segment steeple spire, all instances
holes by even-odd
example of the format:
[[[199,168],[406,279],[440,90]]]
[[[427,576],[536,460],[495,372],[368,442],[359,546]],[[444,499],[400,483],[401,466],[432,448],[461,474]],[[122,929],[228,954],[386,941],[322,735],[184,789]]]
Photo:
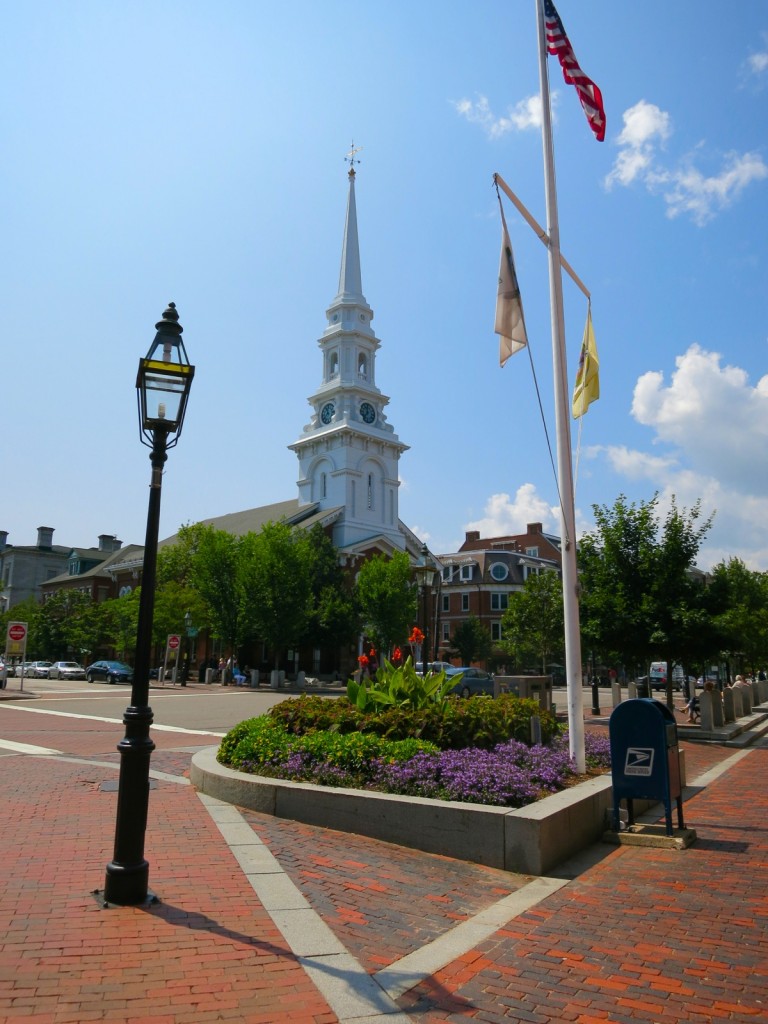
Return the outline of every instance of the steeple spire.
[[[338,295],[334,302],[351,302],[367,304],[362,292],[361,274],[355,193],[355,175],[354,164],[360,162],[354,158],[362,147],[355,147],[353,143],[350,151],[345,158],[351,165],[348,173],[349,189],[342,252]]]

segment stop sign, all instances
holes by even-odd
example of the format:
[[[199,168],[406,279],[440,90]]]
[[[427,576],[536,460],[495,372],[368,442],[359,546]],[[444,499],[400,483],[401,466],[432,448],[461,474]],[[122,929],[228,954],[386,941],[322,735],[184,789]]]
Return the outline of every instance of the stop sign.
[[[180,644],[180,637],[177,635],[171,635],[168,639],[168,646],[171,650],[175,650],[179,648]]]
[[[26,635],[26,627],[20,623],[14,623],[9,626],[8,633],[10,639],[17,642],[23,640]]]

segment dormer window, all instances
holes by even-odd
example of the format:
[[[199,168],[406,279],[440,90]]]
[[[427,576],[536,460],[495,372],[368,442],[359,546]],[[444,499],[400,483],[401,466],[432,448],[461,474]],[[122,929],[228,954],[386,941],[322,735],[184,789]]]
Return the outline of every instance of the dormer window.
[[[473,567],[472,563],[467,565],[462,565],[460,571],[460,581],[471,581],[473,574]]]

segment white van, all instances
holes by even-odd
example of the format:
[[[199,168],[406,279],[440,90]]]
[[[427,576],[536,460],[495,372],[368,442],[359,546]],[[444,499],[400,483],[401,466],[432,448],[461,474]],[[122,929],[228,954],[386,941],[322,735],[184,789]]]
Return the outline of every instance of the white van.
[[[660,661],[650,663],[649,677],[652,690],[665,690],[667,683],[667,663]],[[675,665],[673,669],[672,677],[673,681],[673,689],[678,690],[682,689],[684,674],[681,666]]]

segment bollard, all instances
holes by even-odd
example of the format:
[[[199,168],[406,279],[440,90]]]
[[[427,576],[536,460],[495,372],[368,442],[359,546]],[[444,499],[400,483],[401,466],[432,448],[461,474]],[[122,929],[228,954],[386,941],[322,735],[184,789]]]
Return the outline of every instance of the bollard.
[[[259,686],[259,670],[255,669],[252,669],[250,674],[251,678],[250,681],[250,685],[252,689],[257,689]]]
[[[702,731],[712,731],[713,727],[713,692],[704,690],[701,695],[699,703],[700,707],[700,724]]]
[[[614,679],[611,683],[612,701],[612,706],[615,708],[622,702],[621,685],[618,680]]]
[[[735,722],[734,699],[733,691],[730,687],[726,687],[723,692],[722,697],[723,702],[724,720],[725,724]]]
[[[633,681],[628,681],[628,699],[637,699],[637,684]]]
[[[280,682],[280,673],[278,669],[273,669],[270,674],[270,686],[272,690],[278,690]]]
[[[542,736],[541,727],[541,720],[539,716],[535,715],[530,718],[531,739],[532,745],[540,745]]]

